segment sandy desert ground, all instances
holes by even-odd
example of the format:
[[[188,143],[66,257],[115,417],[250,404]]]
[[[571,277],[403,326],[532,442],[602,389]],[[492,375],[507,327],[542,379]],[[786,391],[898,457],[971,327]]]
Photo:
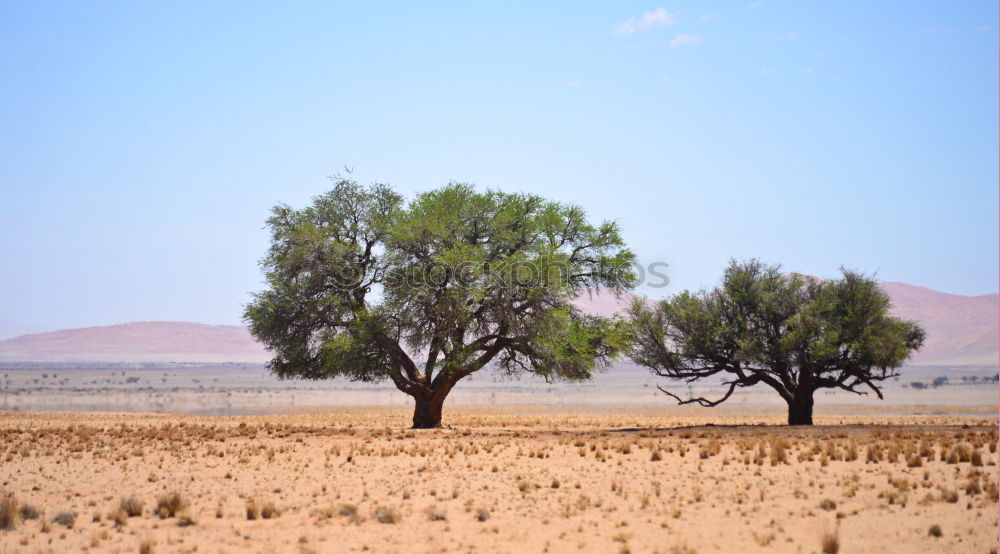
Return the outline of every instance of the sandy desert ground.
[[[997,430],[995,413],[955,407],[953,415],[874,413],[820,415],[814,428],[786,428],[778,411],[747,417],[718,416],[708,410],[668,414],[647,410],[561,410],[532,407],[453,407],[446,410],[447,429],[423,431],[406,430],[408,410],[395,407],[353,408],[286,415],[230,417],[165,414],[1,412],[0,422],[0,488],[8,493],[0,511],[0,552],[654,552],[667,553],[767,551],[772,552],[995,552],[997,541]]]

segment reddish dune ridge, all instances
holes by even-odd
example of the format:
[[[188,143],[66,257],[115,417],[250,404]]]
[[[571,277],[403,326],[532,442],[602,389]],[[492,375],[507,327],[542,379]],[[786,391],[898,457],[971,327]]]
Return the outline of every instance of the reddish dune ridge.
[[[159,321],[147,321],[115,325],[30,334],[0,342],[0,360],[15,361],[198,362],[225,362],[262,363],[268,359],[268,352],[241,326]],[[881,285],[893,300],[893,312],[898,316],[919,321],[929,333],[924,349],[908,362],[912,365],[953,366],[997,366],[998,351],[998,295],[966,296],[950,294],[908,284],[888,282]],[[622,311],[635,297],[629,294],[618,296],[606,293],[585,293],[577,299],[577,306],[588,313],[607,315]]]
[[[0,359],[24,361],[52,361],[165,362],[265,362],[269,357],[263,346],[256,342],[245,327],[232,325],[211,325],[186,322],[145,321],[113,325],[63,330],[25,335],[0,342]]]

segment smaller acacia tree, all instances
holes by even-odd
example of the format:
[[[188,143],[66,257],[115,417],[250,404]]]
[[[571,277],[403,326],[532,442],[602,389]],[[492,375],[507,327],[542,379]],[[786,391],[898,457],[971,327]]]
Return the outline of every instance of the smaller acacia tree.
[[[795,274],[783,275],[779,267],[752,260],[745,262],[730,261],[720,287],[708,292],[694,293],[685,291],[652,307],[638,300],[630,308],[629,317],[633,340],[629,357],[661,376],[690,382],[721,374],[727,390],[717,401],[698,396],[685,399],[658,387],[681,404],[695,403],[710,408],[727,400],[736,389],[761,384],[771,386],[788,404],[788,425],[812,425],[813,393],[820,388],[837,388],[864,395],[866,387],[882,398],[879,382],[899,375],[897,370],[910,355],[921,347],[926,334],[916,323],[889,316],[890,300],[874,280],[854,271],[843,270],[841,279],[824,281]]]

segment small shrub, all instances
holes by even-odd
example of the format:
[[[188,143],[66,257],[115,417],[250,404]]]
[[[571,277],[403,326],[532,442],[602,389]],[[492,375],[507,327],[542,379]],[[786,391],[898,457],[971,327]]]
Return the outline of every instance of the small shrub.
[[[489,518],[489,513],[486,509],[482,509],[477,510],[476,519],[480,522],[486,522]]]
[[[651,457],[651,461],[661,461],[662,459],[662,455],[661,451],[658,449],[652,452]]]
[[[260,510],[255,499],[252,498],[247,500],[246,505],[246,516],[247,520],[256,520],[260,515]]]
[[[130,496],[121,500],[119,504],[120,509],[129,517],[137,517],[142,515],[144,504],[136,498]]]
[[[940,525],[934,524],[929,528],[928,535],[932,537],[939,538],[943,535]]]
[[[427,516],[430,521],[446,521],[447,517],[446,513],[442,510],[436,507],[432,507],[427,510]]]
[[[76,518],[76,513],[72,511],[64,511],[59,513],[54,517],[52,521],[57,524],[62,525],[70,529],[72,529],[75,524]]]
[[[355,516],[357,513],[357,509],[355,505],[349,504],[341,504],[338,509],[338,514],[342,516]]]
[[[827,511],[831,511],[836,509],[836,503],[832,500],[828,499],[824,499],[819,506],[820,508]]]
[[[373,518],[380,523],[387,524],[395,524],[400,520],[400,516],[398,512],[391,508],[385,507],[378,507],[374,513]]]
[[[193,526],[197,524],[197,522],[193,516],[186,510],[185,510],[177,514],[177,525],[180,527],[184,527]]]
[[[150,539],[145,539],[140,543],[139,550],[139,554],[153,554],[155,551],[154,546],[154,542]]]
[[[967,495],[973,496],[982,493],[982,488],[978,479],[972,477],[967,483],[964,489]]]
[[[349,522],[354,523],[360,523],[362,519],[358,514],[357,506],[350,504],[343,504],[338,507],[337,512],[340,516],[347,517]]]
[[[23,520],[34,520],[40,518],[40,512],[34,505],[30,504],[21,504],[18,510],[19,517]]]
[[[161,519],[175,517],[182,509],[186,507],[186,503],[183,499],[180,494],[176,492],[172,492],[159,498],[157,502],[156,512]]]

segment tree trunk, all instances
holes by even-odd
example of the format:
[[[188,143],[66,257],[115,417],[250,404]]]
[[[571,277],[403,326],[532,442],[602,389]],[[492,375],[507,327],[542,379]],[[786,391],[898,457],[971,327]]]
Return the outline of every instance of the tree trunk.
[[[794,397],[788,401],[788,425],[813,425],[812,417],[813,411],[813,395],[812,391],[803,391],[801,390],[796,392]]]
[[[419,396],[415,397],[415,405],[413,417],[413,429],[430,429],[440,427],[442,414],[442,410],[444,395],[432,395],[428,397],[423,397]]]

